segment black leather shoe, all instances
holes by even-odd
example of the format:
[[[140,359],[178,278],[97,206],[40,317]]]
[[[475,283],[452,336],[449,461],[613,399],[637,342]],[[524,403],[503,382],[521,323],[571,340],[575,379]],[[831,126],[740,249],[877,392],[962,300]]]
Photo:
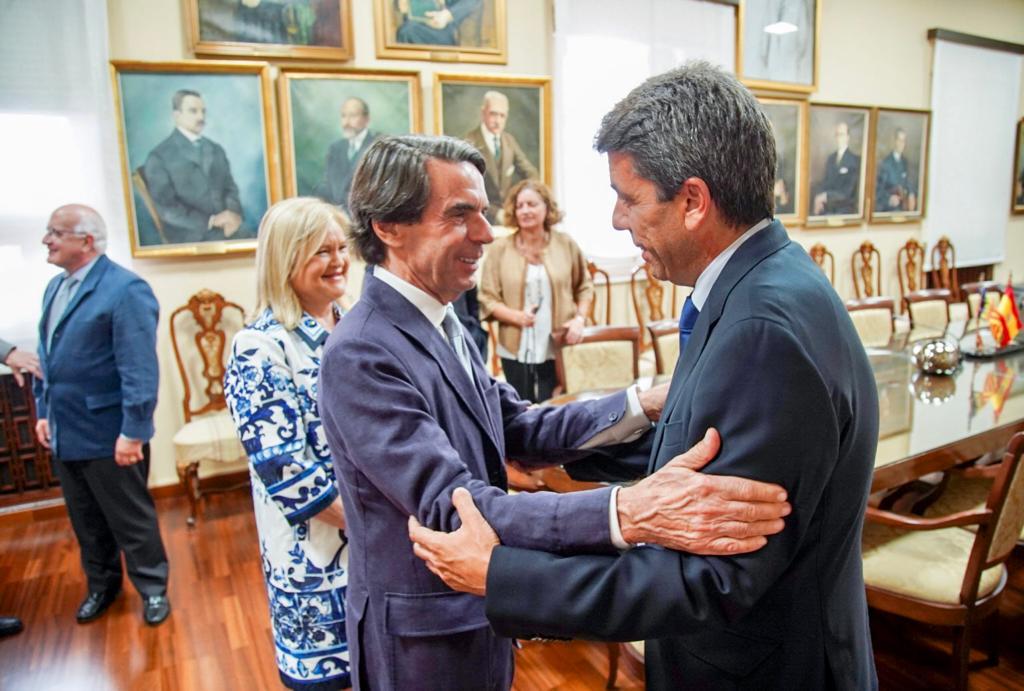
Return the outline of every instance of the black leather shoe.
[[[144,601],[143,617],[146,624],[153,626],[159,625],[169,616],[170,610],[170,603],[168,598],[163,594],[158,596],[149,596]]]
[[[80,606],[75,617],[79,623],[85,623],[96,619],[104,613],[116,599],[121,589],[96,592],[90,592]]]
[[[21,620],[16,617],[0,617],[0,637],[4,637],[14,635],[21,632],[24,628]]]

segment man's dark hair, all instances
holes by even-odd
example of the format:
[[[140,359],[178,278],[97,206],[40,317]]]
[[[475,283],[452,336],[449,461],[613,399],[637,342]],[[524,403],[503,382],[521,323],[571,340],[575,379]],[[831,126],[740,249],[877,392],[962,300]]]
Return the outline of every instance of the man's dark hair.
[[[374,233],[373,222],[412,223],[420,220],[430,198],[430,186],[426,163],[431,159],[457,163],[469,162],[484,175],[485,161],[479,151],[463,140],[445,136],[406,135],[380,138],[373,142],[359,162],[353,178],[349,199],[349,208],[352,221],[347,232],[353,251],[368,264],[380,264],[386,259],[386,247]]]
[[[617,152],[632,156],[635,173],[656,184],[660,202],[674,198],[683,182],[693,176],[707,183],[712,198],[726,222],[733,226],[745,228],[774,213],[773,185],[776,166],[775,142],[770,122],[753,95],[731,75],[705,62],[690,62],[682,67],[651,78],[633,90],[604,117],[594,146],[600,153]]]
[[[175,92],[172,97],[172,107],[174,111],[180,111],[184,98],[188,96],[193,96],[201,99],[202,98],[200,93],[194,90],[180,89]]]

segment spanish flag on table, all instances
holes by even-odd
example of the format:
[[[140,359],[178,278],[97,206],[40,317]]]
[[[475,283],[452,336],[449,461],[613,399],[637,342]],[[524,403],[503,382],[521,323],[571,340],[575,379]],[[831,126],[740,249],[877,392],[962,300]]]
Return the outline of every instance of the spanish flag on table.
[[[1021,318],[1016,304],[1016,300],[1013,291],[1011,277],[1008,281],[1005,291],[997,306],[990,307],[988,314],[989,326],[995,340],[999,347],[1005,347],[1014,339],[1022,327]]]

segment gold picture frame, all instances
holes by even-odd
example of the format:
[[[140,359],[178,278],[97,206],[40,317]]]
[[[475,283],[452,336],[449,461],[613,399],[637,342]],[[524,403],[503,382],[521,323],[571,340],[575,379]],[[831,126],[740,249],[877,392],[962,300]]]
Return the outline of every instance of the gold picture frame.
[[[781,0],[772,4],[759,0],[740,0],[737,10],[736,37],[736,74],[744,84],[754,89],[810,94],[817,90],[819,70],[821,7],[824,0]],[[813,27],[806,27],[808,21],[813,22]]]
[[[134,257],[167,257],[250,252],[255,249],[257,227],[267,208],[281,197],[275,114],[269,64],[244,61],[197,61],[163,62],[112,61],[110,65],[131,250]]]
[[[927,174],[930,137],[930,111],[921,109],[876,108],[872,112],[871,136],[869,148],[871,161],[869,169],[867,198],[870,210],[871,224],[913,222],[922,220],[925,216],[927,201]]]
[[[210,56],[328,60],[349,61],[354,55],[351,0],[313,0],[308,3],[257,3],[252,6],[232,0],[182,0],[192,49],[197,56]]]
[[[374,0],[374,18],[377,54],[378,59],[389,59],[496,64],[508,64],[506,0],[449,0],[446,5],[435,0]],[[441,27],[432,24],[433,13],[448,12]]]
[[[772,123],[777,153],[777,169],[774,187],[775,207],[775,218],[786,225],[802,225],[806,219],[808,187],[806,173],[808,114],[808,102],[801,98],[789,98],[757,94],[758,99]]]
[[[339,206],[347,207],[347,193],[355,167],[364,151],[378,136],[417,133],[423,132],[420,75],[417,71],[365,70],[328,70],[311,68],[282,68],[278,81],[284,188],[286,197],[310,195],[318,196]],[[354,140],[358,142],[358,150],[350,157],[347,150]],[[356,129],[346,118],[356,117],[355,126],[363,128],[345,133],[345,128]],[[355,108],[355,116],[346,113],[350,106]],[[335,171],[328,180],[327,170]]]
[[[489,201],[488,219],[493,223],[503,223],[501,209],[504,194],[520,179],[538,177],[548,185],[552,180],[552,94],[551,77],[475,74],[434,73],[434,116],[435,132],[465,139],[481,150],[488,167],[485,179]],[[485,97],[493,92],[501,93],[506,101],[506,118],[498,133],[501,144],[500,165],[495,165],[494,151],[484,139],[483,105]]]
[[[862,224],[867,217],[866,200],[868,191],[867,172],[870,167],[870,135],[872,108],[868,106],[810,102],[808,110],[807,149],[805,160],[805,179],[807,183],[806,227],[838,227]],[[840,155],[841,122],[845,124],[847,144]]]
[[[1024,214],[1024,117],[1017,124],[1014,164],[1011,189],[1011,212],[1014,214]]]

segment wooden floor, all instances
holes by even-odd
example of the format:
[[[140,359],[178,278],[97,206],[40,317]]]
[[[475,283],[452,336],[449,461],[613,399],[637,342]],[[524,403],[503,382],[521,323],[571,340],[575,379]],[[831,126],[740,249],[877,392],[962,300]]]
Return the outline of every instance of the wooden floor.
[[[88,625],[77,625],[72,615],[86,590],[74,539],[67,518],[0,522],[0,614],[18,614],[26,623],[25,633],[0,640],[0,690],[9,691],[77,690],[280,689],[276,672],[250,500],[245,490],[207,498],[205,514],[194,532],[185,527],[186,503],[180,496],[157,500],[170,559],[172,615],[164,625],[151,629],[141,622],[141,601],[126,580],[125,591],[106,616]],[[882,689],[939,689],[948,686],[949,641],[945,633],[872,613],[876,657]],[[605,646],[583,642],[526,644],[517,655],[516,691],[603,689],[608,668]],[[971,673],[972,689],[1024,688],[1024,558],[1017,554],[1011,564],[1013,581],[1004,599],[1002,623],[1003,659],[1000,666]],[[618,689],[643,689],[642,679],[620,668]]]

